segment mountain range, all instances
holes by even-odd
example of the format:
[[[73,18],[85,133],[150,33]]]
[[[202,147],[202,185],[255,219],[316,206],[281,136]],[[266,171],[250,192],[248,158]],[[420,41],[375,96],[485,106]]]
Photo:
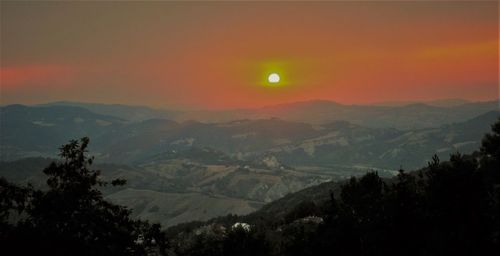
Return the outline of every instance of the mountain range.
[[[500,101],[496,100],[490,101],[474,102],[458,99],[443,99],[438,100],[418,102],[414,101],[398,102],[385,102],[366,105],[348,105],[326,100],[314,100],[266,106],[261,108],[216,110],[192,110],[188,111],[156,109],[142,106],[136,106],[70,102],[63,101],[44,104],[39,106],[66,106],[81,107],[102,115],[110,115],[132,121],[143,121],[149,119],[167,119],[180,122],[192,120],[211,123],[224,122],[245,119],[261,119],[276,118],[289,121],[318,124],[323,124],[335,121],[347,121],[351,123],[371,127],[389,127],[401,129],[427,128],[455,122],[461,122],[491,110],[499,110]]]
[[[407,168],[416,168],[423,164],[434,154],[446,156],[455,151],[469,152],[478,146],[479,138],[488,130],[490,125],[498,116],[498,108],[495,102],[467,103],[456,107],[443,108],[424,105],[412,105],[401,107],[390,107],[391,111],[396,117],[389,122],[395,123],[400,119],[407,118],[416,123],[434,122],[434,126],[422,125],[426,128],[397,128],[383,125],[383,115],[373,114],[373,119],[379,118],[379,127],[359,124],[351,119],[317,123],[293,121],[274,117],[262,119],[253,119],[249,118],[224,122],[180,121],[156,118],[139,121],[127,120],[120,117],[93,112],[87,108],[61,105],[37,106],[9,105],[0,108],[0,147],[2,160],[11,160],[34,156],[55,157],[59,146],[71,139],[87,136],[91,138],[91,149],[99,161],[114,163],[141,164],[152,158],[175,154],[194,147],[218,150],[226,154],[228,158],[244,161],[249,161],[267,155],[272,155],[285,164],[298,167],[303,166],[327,168],[335,167],[396,169],[401,165]],[[315,111],[310,108],[319,105],[332,106],[328,101],[294,105],[292,113],[309,112],[314,115]],[[467,116],[460,120],[441,124],[445,121],[433,121],[433,117],[444,114],[449,111]],[[353,112],[359,111],[357,106],[340,106]],[[369,107],[363,106],[366,110],[363,115],[371,116]],[[285,109],[285,106],[277,106],[272,109]],[[131,106],[120,111],[126,112]],[[90,105],[95,110],[97,105]]]
[[[467,103],[443,107],[416,104],[403,106],[348,106],[326,101],[317,101],[275,106],[254,110],[242,110],[226,111],[228,122],[209,119],[210,115],[222,117],[215,112],[205,115],[206,120],[187,120],[202,112],[163,111],[142,107],[60,102],[35,106],[11,105],[0,107],[0,175],[17,183],[30,182],[38,187],[44,187],[44,176],[41,170],[57,157],[58,148],[72,139],[88,136],[91,140],[90,154],[95,156],[97,165],[106,179],[125,178],[129,182],[124,188],[104,190],[107,198],[131,208],[135,217],[162,222],[166,227],[189,221],[209,219],[229,214],[248,214],[273,201],[299,190],[327,182],[337,182],[352,176],[359,176],[370,170],[377,170],[381,176],[392,177],[400,167],[410,170],[425,165],[434,153],[444,158],[456,151],[468,154],[479,147],[481,138],[499,116],[498,102]],[[243,119],[229,119],[234,116]]]

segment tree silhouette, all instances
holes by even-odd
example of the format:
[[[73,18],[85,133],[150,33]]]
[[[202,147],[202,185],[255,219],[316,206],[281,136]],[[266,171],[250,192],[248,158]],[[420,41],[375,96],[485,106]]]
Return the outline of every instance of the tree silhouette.
[[[22,219],[11,226],[10,230],[2,234],[2,239],[11,251],[15,251],[17,255],[141,255],[156,253],[161,255],[165,250],[166,244],[164,236],[158,224],[152,225],[147,222],[131,219],[130,212],[127,208],[106,201],[97,186],[122,185],[126,182],[119,179],[107,182],[100,179],[100,171],[89,169],[94,159],[87,156],[88,138],[83,138],[79,141],[73,140],[60,148],[60,154],[62,161],[52,163],[42,171],[48,176],[47,183],[48,191],[34,190],[30,187],[20,188],[10,184],[2,184],[2,193],[10,193],[7,202],[3,196],[0,217],[4,218],[14,209],[21,213]]]

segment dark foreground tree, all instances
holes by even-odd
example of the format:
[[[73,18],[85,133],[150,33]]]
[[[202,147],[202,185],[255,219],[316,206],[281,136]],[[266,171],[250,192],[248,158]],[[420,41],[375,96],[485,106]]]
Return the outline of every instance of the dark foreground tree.
[[[480,151],[470,155],[455,153],[451,155],[449,161],[442,162],[435,156],[428,166],[417,172],[407,173],[401,170],[395,179],[382,181],[376,173],[369,173],[358,179],[353,178],[342,187],[338,212],[334,217],[328,216],[326,224],[319,229],[310,240],[315,251],[314,255],[331,255],[333,251],[337,255],[462,255],[500,255],[500,121],[492,126],[492,133],[485,135]]]
[[[3,179],[0,183],[0,214],[1,226],[0,237],[3,251],[18,255],[138,255],[161,254],[165,251],[166,244],[164,235],[160,230],[160,224],[152,225],[145,221],[135,220],[130,217],[130,210],[122,206],[116,205],[105,200],[98,187],[110,185],[114,186],[126,184],[124,180],[119,179],[107,182],[100,179],[100,171],[90,169],[93,159],[87,155],[88,138],[83,138],[79,141],[74,140],[60,148],[60,155],[63,161],[51,163],[43,172],[48,176],[47,183],[49,189],[45,191],[35,190],[31,186],[24,188],[10,184]]]

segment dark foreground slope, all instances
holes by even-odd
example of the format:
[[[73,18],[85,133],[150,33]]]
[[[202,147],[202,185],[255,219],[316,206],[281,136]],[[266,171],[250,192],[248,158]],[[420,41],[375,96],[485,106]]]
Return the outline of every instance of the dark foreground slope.
[[[484,137],[480,150],[470,155],[452,154],[448,162],[440,162],[438,157],[434,157],[427,167],[411,174],[402,171],[395,179],[383,180],[375,173],[369,173],[359,178],[353,178],[343,183],[327,183],[292,194],[270,204],[253,214],[241,217],[229,216],[206,223],[193,223],[171,228],[169,232],[172,253],[179,255],[499,255],[500,248],[500,120],[493,127],[493,132]]]
[[[104,181],[99,178],[99,171],[88,169],[93,160],[85,156],[87,139],[65,145],[61,150],[62,161],[50,164],[44,171],[47,176],[48,191],[40,191],[30,186],[19,187],[0,178],[0,247],[8,255],[147,255],[163,253],[170,255],[391,255],[497,255],[500,251],[500,120],[493,127],[493,133],[484,136],[480,150],[470,155],[452,154],[448,162],[440,162],[436,155],[426,168],[413,173],[405,173],[402,169],[396,179],[384,180],[374,172],[339,183],[326,183],[283,198],[248,216],[229,216],[204,223],[191,223],[169,229],[166,233],[161,232],[158,226],[130,218],[130,211],[123,207],[106,201],[97,186],[124,184],[122,180]]]
[[[50,163],[43,171],[47,178],[46,182],[47,190],[38,190],[31,185],[19,186],[9,182],[4,177],[0,177],[0,254],[5,255],[119,255],[141,255],[164,254],[166,248],[165,237],[159,224],[152,225],[147,222],[131,218],[131,212],[125,207],[114,204],[104,199],[99,187],[123,185],[126,181],[119,179],[105,181],[100,176],[100,171],[91,169],[93,159],[86,155],[89,138],[84,138],[79,141],[73,141],[61,147],[60,153],[61,161]]]

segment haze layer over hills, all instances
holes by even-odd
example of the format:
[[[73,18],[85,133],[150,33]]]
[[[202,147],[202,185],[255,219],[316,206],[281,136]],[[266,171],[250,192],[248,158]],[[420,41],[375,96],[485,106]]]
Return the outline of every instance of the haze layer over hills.
[[[482,136],[499,116],[498,102],[466,102],[433,106],[420,103],[400,106],[349,106],[327,101],[311,101],[256,109],[192,112],[156,110],[146,107],[60,102],[34,106],[8,105],[0,108],[1,175],[15,182],[31,182],[40,187],[44,187],[41,169],[57,156],[58,147],[72,139],[88,136],[91,140],[90,149],[105,177],[128,179],[129,183],[121,189],[104,191],[109,199],[132,208],[135,216],[161,222],[167,226],[194,220],[204,220],[228,214],[247,214],[289,193],[328,181],[334,181],[361,175],[370,170],[377,170],[381,176],[391,177],[400,166],[410,170],[425,165],[434,153],[444,158],[456,151],[468,153],[478,148]]]

